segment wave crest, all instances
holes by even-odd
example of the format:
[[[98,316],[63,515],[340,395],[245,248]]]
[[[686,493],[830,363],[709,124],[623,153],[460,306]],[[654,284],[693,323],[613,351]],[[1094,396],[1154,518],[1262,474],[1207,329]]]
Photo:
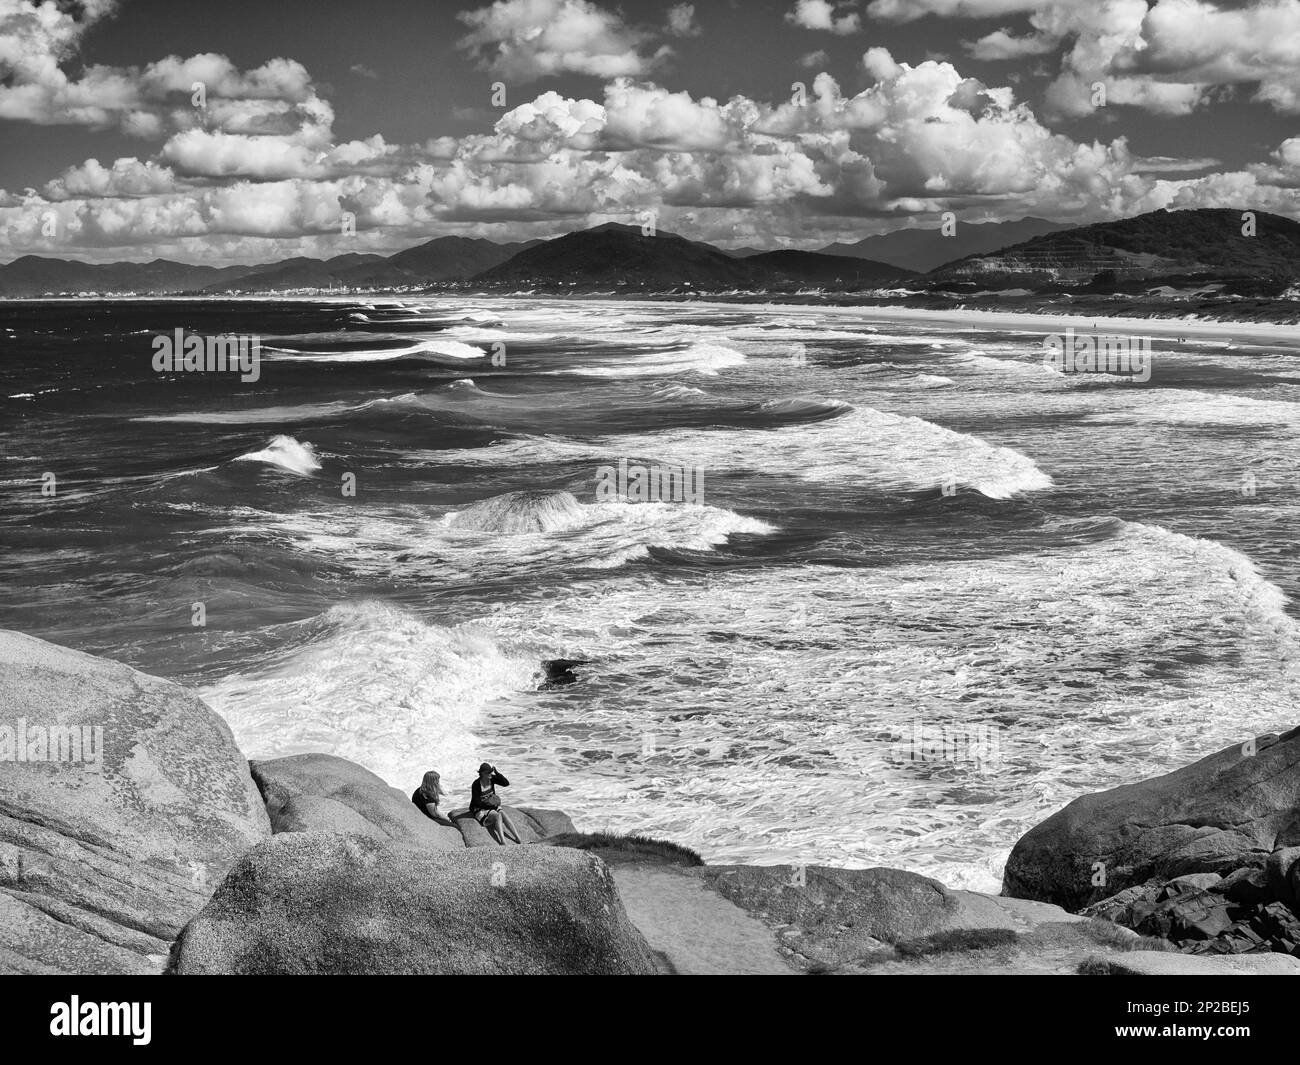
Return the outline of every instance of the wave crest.
[[[260,462],[272,465],[299,476],[307,477],[321,468],[321,464],[311,444],[300,442],[293,437],[282,434],[275,436],[265,448],[238,456],[234,461]]]
[[[548,532],[569,528],[584,521],[584,508],[572,494],[566,491],[541,490],[537,491],[517,491],[483,500],[447,517],[448,528],[509,534]]]

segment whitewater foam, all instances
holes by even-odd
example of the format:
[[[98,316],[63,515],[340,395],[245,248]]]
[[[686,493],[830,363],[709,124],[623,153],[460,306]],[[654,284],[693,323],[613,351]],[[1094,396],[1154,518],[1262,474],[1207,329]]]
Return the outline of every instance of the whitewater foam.
[[[709,470],[780,472],[804,480],[871,486],[891,491],[967,486],[991,498],[1003,499],[1052,487],[1052,480],[1022,453],[915,418],[860,407],[823,420],[760,430],[681,429],[603,437],[593,444],[551,437],[526,437],[482,448],[421,452],[419,457],[441,462],[480,465],[512,464],[526,465],[635,456],[683,467],[702,466]]]
[[[291,436],[277,434],[265,448],[238,456],[234,461],[260,462],[275,466],[293,474],[305,477],[310,475],[322,467],[311,444],[301,443]]]
[[[597,361],[593,356],[578,364],[546,372],[553,374],[577,375],[595,377],[630,377],[687,373],[697,373],[704,376],[716,376],[723,370],[742,365],[747,357],[738,350],[720,343],[696,342],[685,348],[647,354],[630,353],[613,364]]]
[[[269,516],[259,513],[251,524],[235,528],[242,533],[288,539],[314,557],[333,557],[357,572],[381,578],[399,561],[406,576],[431,581],[516,578],[521,572],[539,578],[546,572],[612,568],[649,556],[652,549],[711,552],[737,534],[768,535],[777,531],[772,524],[722,508],[680,503],[581,503],[568,492],[509,493],[441,514],[422,507],[305,511]]]
[[[637,831],[676,838],[717,860],[895,866],[937,876],[951,885],[997,892],[1004,854],[1027,829],[1076,796],[1165,772],[1248,736],[1288,724],[1300,683],[1294,663],[1300,643],[1280,592],[1232,549],[1153,527],[1119,522],[1112,539],[990,560],[935,561],[884,568],[789,567],[779,573],[715,572],[653,582],[628,576],[547,604],[505,607],[484,622],[504,640],[528,634],[590,661],[579,716],[571,701],[542,697],[530,703],[527,726],[509,702],[489,712],[489,723],[520,747],[521,772],[589,830]],[[915,723],[994,730],[1000,753],[994,772],[970,761],[896,762],[891,755],[897,736]],[[836,795],[835,826],[823,817],[827,791]]]
[[[288,627],[307,639],[261,668],[234,674],[200,691],[201,696],[230,724],[240,748],[252,758],[267,758],[321,751],[356,761],[402,789],[415,786],[426,769],[437,768],[451,785],[469,781],[485,753],[475,731],[484,704],[507,693],[533,690],[539,681],[538,668],[545,649],[520,642],[503,641],[471,624],[445,626],[424,621],[402,608],[374,600],[337,605],[320,617]]]
[[[584,520],[583,507],[570,492],[540,490],[514,492],[484,500],[461,511],[449,514],[445,520],[449,528],[464,530],[509,534],[552,532],[582,524]]]
[[[263,351],[270,352],[266,357],[275,361],[329,363],[352,363],[383,362],[414,359],[447,358],[462,360],[486,358],[486,354],[482,348],[456,340],[424,340],[416,343],[398,347],[354,350],[307,350],[264,347]]]
[[[1300,404],[1285,401],[1263,400],[1232,394],[1211,394],[1185,391],[1165,390],[1159,393],[1159,402],[1145,404],[1128,410],[1097,412],[1086,416],[1085,421],[1102,424],[1161,424],[1175,426],[1250,426],[1273,425],[1295,428],[1300,425]]]

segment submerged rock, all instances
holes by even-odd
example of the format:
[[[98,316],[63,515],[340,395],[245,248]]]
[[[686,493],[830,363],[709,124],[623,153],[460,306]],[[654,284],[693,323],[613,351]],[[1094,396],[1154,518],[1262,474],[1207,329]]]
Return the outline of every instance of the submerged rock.
[[[328,834],[293,833],[274,836],[249,852],[236,864],[204,910],[186,927],[173,952],[171,971],[181,974],[602,974],[653,974],[654,964],[644,940],[628,920],[608,869],[594,855],[545,847],[470,849],[439,853],[398,848],[366,839]]]
[[[23,751],[40,759],[17,761],[17,751],[0,752],[0,972],[137,973],[161,971],[170,941],[201,907],[239,854],[271,833],[268,818],[246,763],[224,721],[189,691],[122,665],[14,632],[0,631],[0,725],[41,745]]]
[[[566,685],[576,682],[579,678],[573,671],[573,667],[588,664],[588,660],[556,658],[542,661],[542,670],[546,678],[545,685]]]

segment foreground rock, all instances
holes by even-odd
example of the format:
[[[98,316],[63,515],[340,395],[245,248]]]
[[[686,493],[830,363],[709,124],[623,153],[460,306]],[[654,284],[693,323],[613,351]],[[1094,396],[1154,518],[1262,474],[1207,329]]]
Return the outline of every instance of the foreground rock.
[[[455,827],[441,825],[421,813],[406,795],[384,782],[381,778],[354,763],[332,755],[312,753],[250,763],[252,775],[262,793],[274,832],[338,832],[420,849],[440,851],[461,849],[464,845],[461,833]]]
[[[823,967],[871,964],[904,956],[1009,943],[1048,924],[1068,925],[1085,921],[1054,906],[952,890],[925,876],[889,868],[848,869],[814,866],[707,866],[689,871],[718,893],[778,929],[781,943],[795,958]]]
[[[1165,776],[1082,797],[1029,831],[1015,846],[1005,867],[1003,895],[1050,902],[1075,910],[1132,887],[1194,873],[1228,874],[1243,868],[1263,869],[1275,850],[1300,846],[1300,728],[1282,734],[1257,737],[1253,752],[1234,746]]]
[[[629,922],[606,866],[590,854],[544,847],[472,848],[440,853],[401,848],[358,837],[296,832],[277,835],[244,855],[201,913],[186,927],[173,952],[172,971],[182,974],[647,974],[655,970],[645,941]]]
[[[17,633],[0,631],[0,723],[9,733],[0,733],[0,972],[137,973],[161,971],[171,940],[204,904],[236,857],[270,833],[268,817],[228,726],[195,696],[174,684],[117,664]],[[20,730],[25,732],[24,755],[41,759],[19,762],[5,740]]]
[[[1138,975],[1161,976],[1193,975],[1210,976],[1237,975],[1300,975],[1300,959],[1275,953],[1233,956],[1202,957],[1178,953],[1135,951],[1107,959],[1105,963],[1110,975]]]
[[[790,974],[809,973],[883,975],[1072,975],[1147,946],[1137,935],[1106,922],[1081,918],[1050,905],[955,891],[918,875],[890,869],[847,870],[819,867],[690,867],[674,864],[625,861],[610,866],[630,917],[645,936],[661,972],[669,974]]]
[[[666,841],[595,833],[550,838],[550,846],[579,848],[602,856],[611,870],[630,918],[648,942],[660,973],[689,975],[728,974],[789,975],[810,972],[844,974],[917,973],[1075,974],[1088,963],[1144,946],[1139,936],[1107,922],[1082,918],[1047,904],[950,890],[929,878],[893,869],[848,870],[815,866],[705,866],[691,851]]]

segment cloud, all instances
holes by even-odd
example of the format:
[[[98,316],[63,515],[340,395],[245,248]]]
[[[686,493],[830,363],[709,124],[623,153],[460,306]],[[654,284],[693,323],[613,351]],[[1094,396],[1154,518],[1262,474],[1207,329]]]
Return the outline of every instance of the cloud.
[[[370,79],[379,79],[379,74],[375,70],[368,66],[359,63],[353,65],[349,68],[350,72],[358,76]]]
[[[588,0],[498,0],[490,6],[458,14],[457,18],[471,29],[456,45],[475,58],[484,69],[518,83],[566,73],[583,74],[603,78],[647,75],[672,52],[665,46],[649,55],[642,50],[654,39],[652,33],[628,26],[619,15],[605,10]]]
[[[883,21],[906,23],[932,15],[947,18],[960,18],[983,19],[1030,12],[1045,6],[1044,0],[872,0],[867,7],[869,17]]]
[[[175,191],[180,187],[174,172],[168,167],[128,157],[116,160],[110,168],[106,168],[95,159],[89,159],[79,166],[69,168],[44,186],[44,194],[50,201],[62,201],[77,198],[135,198],[163,194]]]
[[[1017,37],[1005,28],[993,32],[974,42],[964,42],[965,49],[973,58],[983,61],[999,61],[1046,54],[1056,51],[1060,44],[1060,39],[1049,35],[1036,34]]]
[[[833,3],[828,0],[796,0],[794,8],[784,16],[787,21],[804,29],[830,32],[837,35],[855,34],[861,30],[861,16],[854,8],[854,2]]]
[[[1242,88],[1252,92],[1252,99],[1287,114],[1300,114],[1300,0],[1245,0],[1230,6],[1203,0],[1104,0],[1084,4],[1073,0],[875,0],[866,7],[870,18],[902,23],[928,16],[977,19],[1017,14],[1027,16],[1032,32],[1018,36],[1009,28],[998,29],[964,45],[971,56],[984,61],[1011,60],[1063,51],[1060,74],[1045,95],[1048,118],[1077,118],[1097,111],[1095,84],[1106,87],[1106,105],[1127,105],[1164,115],[1184,115]]]
[[[85,66],[79,78],[71,78],[63,68],[74,59],[87,29],[114,11],[114,3],[96,0],[65,10],[49,2],[37,4],[29,0],[0,0],[0,118],[44,125],[77,125],[100,129],[116,128],[141,138],[158,138],[174,131],[202,126],[234,133],[292,134],[315,125],[319,139],[328,140],[332,111],[318,96],[305,67],[295,61],[277,57],[249,71],[240,70],[226,57],[211,52],[184,58],[172,55],[142,67]]]
[[[1163,156],[1134,158],[1132,169],[1133,173],[1159,173],[1192,172],[1221,165],[1221,160],[1212,157],[1196,158],[1183,158]]]
[[[469,47],[484,63],[532,72],[617,70],[591,98],[546,90],[504,112],[483,110],[480,132],[394,145],[379,135],[337,143],[333,110],[301,63],[282,57],[244,71],[222,55],[170,56],[141,67],[71,67],[88,23],[51,6],[0,0],[0,12],[15,33],[0,39],[0,107],[27,107],[40,120],[112,125],[157,139],[152,157],[86,160],[33,189],[0,194],[0,245],[6,252],[111,257],[160,255],[212,262],[397,249],[446,231],[518,240],[656,210],[661,227],[732,244],[817,246],[900,219],[947,210],[983,220],[1037,215],[1088,222],[1162,207],[1229,206],[1300,215],[1300,137],[1285,141],[1259,162],[1230,173],[1205,173],[1215,160],[1136,156],[1124,138],[1086,142],[1056,132],[1007,85],[969,77],[943,56],[908,64],[881,47],[866,48],[860,63],[868,87],[847,92],[826,72],[813,77],[806,99],[713,98],[655,84],[643,72],[655,63],[655,34],[581,0],[510,0],[466,14],[471,32],[499,34]],[[1214,53],[1201,46],[1206,33],[1226,32],[1218,11],[1197,0],[1172,0],[1196,15],[1175,35],[1140,0],[1103,0],[1097,9],[1039,4],[1029,13],[1029,35],[1062,42],[1062,69],[1047,94],[1057,113],[1091,106],[1090,79],[1098,70],[1112,102],[1178,114],[1214,99],[1224,79],[1267,69],[1273,107],[1281,100],[1289,38],[1253,50],[1234,38]],[[1270,0],[1272,32],[1282,33],[1293,0]],[[1010,29],[981,38],[988,50],[1021,48]],[[962,14],[1008,8],[992,2],[951,5]],[[926,0],[893,11],[900,19],[942,4]],[[344,210],[356,216],[357,233],[344,239],[338,223]],[[193,82],[205,85],[205,107],[191,105]],[[1237,10],[1258,36],[1261,13]],[[826,17],[840,21],[856,11],[839,4]],[[59,220],[55,237],[43,223],[51,212]],[[804,63],[821,66],[827,55],[814,51]]]
[[[694,4],[680,3],[669,8],[667,15],[667,31],[670,35],[680,37],[691,37],[698,36],[702,33],[702,29],[696,20]]]
[[[799,60],[801,66],[811,69],[828,64],[830,59],[829,54],[824,50],[819,49],[805,54]]]

